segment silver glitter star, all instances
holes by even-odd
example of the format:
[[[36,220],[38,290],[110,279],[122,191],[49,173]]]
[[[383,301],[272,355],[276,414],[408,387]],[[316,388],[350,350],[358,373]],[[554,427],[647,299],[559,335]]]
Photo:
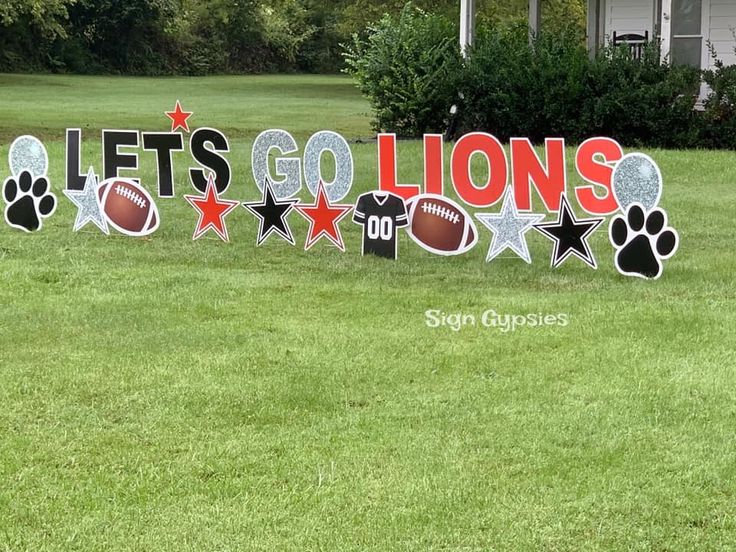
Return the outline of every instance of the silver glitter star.
[[[492,214],[486,213],[476,214],[476,218],[493,233],[493,239],[485,262],[490,262],[506,249],[510,249],[527,263],[531,264],[531,258],[526,241],[525,235],[533,226],[544,219],[544,215],[536,214],[520,214],[517,209],[514,198],[512,189],[508,188],[504,196],[501,214]]]
[[[91,222],[97,226],[104,234],[109,235],[109,230],[105,216],[100,206],[97,191],[99,183],[94,171],[93,167],[90,167],[85,182],[83,190],[64,190],[64,195],[77,206],[78,210],[76,220],[74,226],[74,231],[77,232],[88,223]]]

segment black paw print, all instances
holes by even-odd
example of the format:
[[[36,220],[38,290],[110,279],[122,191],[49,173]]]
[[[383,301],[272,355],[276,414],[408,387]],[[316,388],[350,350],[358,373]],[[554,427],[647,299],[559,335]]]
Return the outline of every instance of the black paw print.
[[[662,260],[669,259],[676,251],[679,244],[679,237],[675,230],[667,226],[667,215],[662,209],[656,208],[647,213],[641,205],[635,203],[629,207],[625,217],[617,216],[612,222],[609,229],[610,239],[617,251],[615,259],[616,266],[620,273],[649,279],[655,279],[660,277],[663,271]]]
[[[24,170],[19,176],[6,179],[3,189],[3,196],[7,204],[5,211],[5,217],[8,224],[13,227],[29,232],[41,229],[43,219],[52,215],[57,205],[56,197],[50,192],[48,178],[40,177],[34,180],[30,172]]]

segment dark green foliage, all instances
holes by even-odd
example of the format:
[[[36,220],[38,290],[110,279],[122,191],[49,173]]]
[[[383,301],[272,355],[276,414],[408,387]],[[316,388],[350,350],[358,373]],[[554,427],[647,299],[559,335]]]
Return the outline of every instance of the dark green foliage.
[[[570,26],[537,36],[530,43],[526,24],[488,25],[481,31],[467,61],[460,59],[456,45],[456,29],[443,15],[429,15],[409,5],[398,18],[387,16],[346,48],[347,71],[355,77],[359,87],[372,103],[375,129],[413,138],[426,132],[442,132],[447,128],[448,108],[462,95],[459,122],[461,131],[487,131],[504,140],[520,135],[540,144],[546,137],[562,137],[575,144],[593,136],[607,135],[630,147],[688,148],[693,147],[736,148],[736,67],[725,67],[719,62],[703,76],[712,91],[705,101],[705,111],[695,109],[701,86],[701,72],[690,67],[663,65],[657,44],[646,47],[640,59],[633,59],[627,47],[607,47],[591,60],[579,27]]]
[[[568,29],[558,34],[542,34],[530,46],[525,29],[495,29],[482,33],[468,64],[465,94],[468,99],[464,115],[466,129],[487,129],[503,139],[515,136],[527,136],[537,143],[550,136],[562,136],[573,142],[579,142],[591,136],[602,135],[610,136],[629,146],[691,146],[697,142],[696,114],[693,110],[698,90],[698,71],[683,67],[670,67],[659,62],[659,50],[653,46],[646,49],[641,59],[633,60],[627,48],[606,48],[594,60],[590,60],[582,38],[575,29]]]
[[[160,74],[168,72],[167,61],[165,54],[168,39],[164,32],[163,23],[174,15],[173,0],[79,0],[69,9],[70,35],[78,47],[66,53],[81,55],[85,51],[98,65],[107,67],[109,71],[118,73],[129,72],[139,74]],[[63,60],[65,65],[74,64],[76,60],[74,55],[67,55]]]
[[[450,107],[456,99],[462,64],[454,26],[444,17],[425,13],[408,3],[398,17],[385,16],[379,23],[370,28],[366,39],[355,35],[352,44],[347,47],[346,56],[347,72],[355,77],[362,92],[369,98],[375,114],[374,126],[377,131],[389,130],[404,136],[417,136],[425,132],[443,131],[447,124]]]
[[[0,72],[6,72],[17,68],[27,72],[41,70],[47,66],[47,59],[43,52],[34,46],[40,42],[44,42],[45,38],[39,28],[31,23],[29,18],[23,15],[6,25],[0,27]]]
[[[698,142],[698,114],[694,109],[699,91],[699,71],[689,67],[661,64],[659,47],[653,44],[644,49],[641,60],[634,60],[626,47],[604,49],[589,66],[585,98],[581,98],[586,130],[591,135],[604,133],[629,146],[680,147],[695,147]]]
[[[703,145],[707,147],[730,149],[736,149],[736,66],[725,66],[722,61],[718,60],[711,46],[713,61],[713,69],[704,72],[703,79],[710,89],[710,93],[704,102],[702,137]]]
[[[492,132],[503,140],[515,136],[526,136],[538,142],[546,136],[579,136],[584,130],[579,115],[580,101],[586,94],[587,53],[577,30],[568,29],[558,34],[543,35],[537,39],[532,48],[529,44],[526,24],[505,28],[492,28],[481,32],[468,62],[462,91],[466,98],[464,108],[461,112],[466,130],[482,129]]]
[[[387,14],[398,17],[406,0],[125,0],[1,0],[0,5],[0,71],[42,71],[88,73],[178,74],[193,75],[203,74],[290,71],[337,72],[345,66],[340,46]],[[477,0],[479,22],[517,21],[525,18],[528,0]],[[584,0],[546,0],[544,25],[557,30],[563,23],[584,26]],[[456,0],[415,0],[416,7],[457,21],[460,3]]]

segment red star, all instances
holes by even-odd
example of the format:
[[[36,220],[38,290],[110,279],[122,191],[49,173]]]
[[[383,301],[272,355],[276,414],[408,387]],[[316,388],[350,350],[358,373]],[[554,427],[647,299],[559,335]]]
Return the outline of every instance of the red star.
[[[172,127],[171,132],[174,132],[180,128],[187,132],[191,132],[187,122],[188,118],[192,116],[193,112],[185,112],[182,108],[179,99],[176,102],[175,111],[165,112],[165,115],[172,120]]]
[[[229,235],[224,220],[225,216],[233,210],[239,205],[239,201],[221,200],[216,188],[214,174],[209,174],[205,196],[195,196],[185,195],[184,197],[199,213],[199,219],[192,239],[195,240],[202,236],[209,229],[214,230],[223,241],[229,242]]]
[[[323,184],[320,181],[317,197],[314,205],[295,205],[295,207],[302,216],[309,221],[310,225],[309,233],[305,246],[305,250],[309,250],[317,241],[323,237],[327,238],[344,253],[345,247],[338,226],[339,221],[343,219],[353,207],[349,205],[330,204],[325,192]]]

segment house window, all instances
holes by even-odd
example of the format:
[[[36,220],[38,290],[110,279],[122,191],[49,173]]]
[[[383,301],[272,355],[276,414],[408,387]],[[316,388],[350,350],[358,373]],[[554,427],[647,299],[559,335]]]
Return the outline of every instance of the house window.
[[[672,37],[670,54],[672,63],[676,65],[689,65],[697,68],[701,68],[703,42],[702,23],[702,0],[672,0]]]

